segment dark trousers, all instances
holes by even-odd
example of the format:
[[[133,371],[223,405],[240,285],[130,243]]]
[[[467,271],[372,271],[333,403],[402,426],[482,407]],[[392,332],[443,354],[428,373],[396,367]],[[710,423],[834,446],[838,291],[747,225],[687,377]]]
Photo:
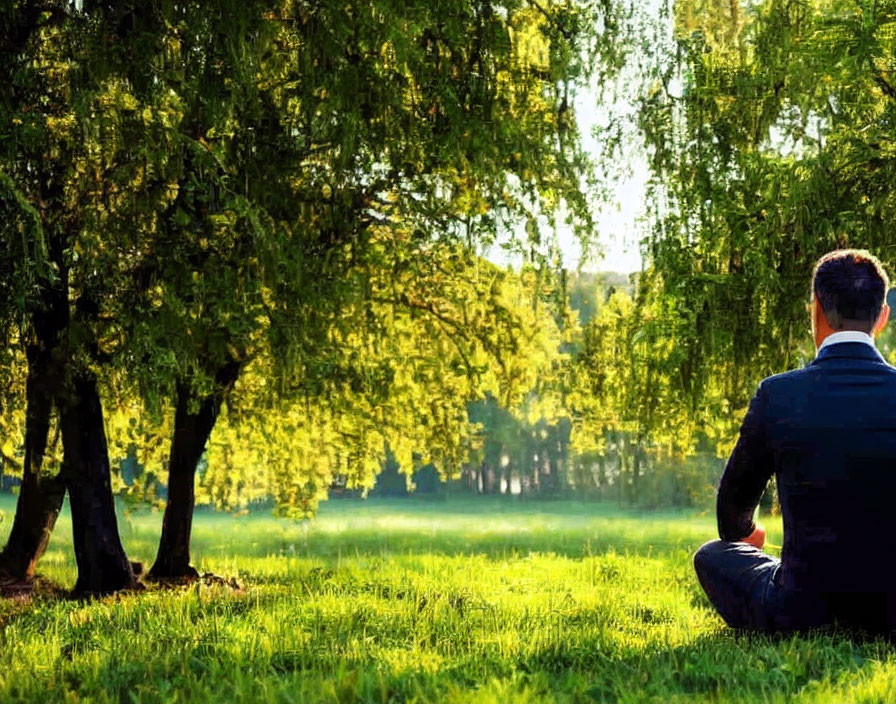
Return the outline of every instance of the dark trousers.
[[[798,632],[833,624],[896,641],[896,592],[817,593],[789,591],[779,583],[781,561],[746,543],[712,540],[700,547],[694,556],[694,566],[699,580],[710,601],[728,625],[732,627],[770,632]]]
[[[802,631],[832,623],[833,619],[827,600],[819,596],[789,591],[782,587],[779,580],[780,560],[747,543],[713,540],[700,547],[694,556],[694,566],[700,583],[712,604],[726,623],[733,628],[752,629],[769,632],[787,632]]]

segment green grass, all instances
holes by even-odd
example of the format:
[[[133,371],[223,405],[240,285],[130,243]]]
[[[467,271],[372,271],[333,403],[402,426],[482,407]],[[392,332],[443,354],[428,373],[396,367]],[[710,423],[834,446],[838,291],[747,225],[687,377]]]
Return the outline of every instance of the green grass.
[[[733,633],[712,611],[693,574],[690,556],[702,542],[715,536],[713,516],[679,512],[642,514],[601,505],[565,503],[502,504],[490,501],[411,502],[328,502],[314,522],[303,524],[259,516],[236,517],[200,512],[195,524],[194,551],[198,568],[239,579],[242,591],[207,585],[110,598],[88,604],[40,596],[29,604],[0,601],[0,702],[399,702],[695,702],[896,702],[896,659],[893,648],[880,641],[863,642],[838,633],[778,638]],[[143,511],[121,519],[122,536],[131,559],[152,561],[161,515]],[[75,577],[67,515],[63,517],[40,569],[49,578],[70,587]],[[5,539],[14,504],[1,496],[0,539]],[[766,519],[770,541],[780,545],[781,523]]]

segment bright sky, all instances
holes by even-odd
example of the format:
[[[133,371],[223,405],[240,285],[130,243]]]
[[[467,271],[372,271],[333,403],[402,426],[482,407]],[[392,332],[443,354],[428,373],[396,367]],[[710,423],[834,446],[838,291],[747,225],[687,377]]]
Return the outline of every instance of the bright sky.
[[[560,223],[557,234],[564,265],[567,270],[632,272],[641,270],[641,257],[639,251],[639,241],[643,236],[643,226],[639,221],[644,212],[648,166],[643,149],[634,139],[621,155],[622,163],[613,164],[603,173],[610,195],[607,202],[596,202],[594,206],[594,219],[596,224],[591,255],[587,261],[582,262],[582,247],[570,228]],[[596,93],[588,91],[577,97],[575,107],[585,149],[593,156],[599,175],[601,170],[597,134],[609,119],[610,111],[599,104]],[[496,246],[485,253],[488,258],[502,265],[518,264],[518,257],[509,255]],[[616,103],[612,110],[616,119],[634,119],[631,106]],[[519,238],[525,238],[520,227]]]
[[[628,273],[641,270],[641,257],[639,251],[639,241],[643,236],[643,227],[639,221],[644,212],[648,174],[648,164],[643,148],[633,140],[622,152],[623,165],[614,165],[611,171],[618,171],[622,174],[612,179],[610,202],[597,208],[595,218],[597,225],[595,240],[603,256],[592,257],[590,262],[581,262],[581,248],[576,238],[568,229],[559,231],[558,236],[566,269],[575,270],[582,263],[582,269],[588,271],[613,271]],[[593,154],[599,171],[598,149],[594,131],[606,126],[611,112],[599,105],[596,93],[588,91],[578,96],[575,106],[585,149]],[[612,109],[617,118],[634,120],[633,107],[618,103]]]
[[[609,188],[610,196],[607,203],[595,203],[594,218],[596,224],[591,255],[588,261],[582,261],[582,248],[572,230],[561,223],[558,228],[557,236],[563,259],[563,267],[572,272],[580,268],[585,271],[612,271],[630,273],[641,269],[639,242],[643,235],[643,226],[639,221],[644,212],[648,174],[646,155],[636,139],[632,139],[621,157],[623,163],[614,163],[604,170],[603,177]],[[602,127],[606,127],[612,112],[617,120],[632,120],[629,124],[634,125],[634,108],[624,103],[615,103],[611,110],[600,104],[596,91],[583,91],[574,103],[585,149],[593,156],[599,175],[601,170],[597,135]],[[485,256],[504,265],[517,263],[517,258],[494,246]],[[519,236],[523,239],[522,227]]]
[[[565,268],[572,270],[631,272],[641,270],[642,264],[639,243],[646,233],[641,219],[645,212],[646,189],[649,173],[647,157],[642,142],[635,132],[636,112],[634,105],[623,98],[611,104],[602,104],[597,90],[593,88],[578,94],[574,104],[584,148],[593,156],[599,175],[602,169],[596,135],[613,119],[626,125],[627,146],[622,150],[618,163],[606,165],[603,169],[604,182],[611,194],[607,202],[593,205],[596,228],[593,239],[598,254],[583,263],[581,247],[569,228],[561,227],[557,233]],[[624,4],[628,3],[645,17],[657,18],[668,28],[660,31],[662,43],[670,42],[666,49],[670,51],[672,34],[667,0],[620,0]],[[638,57],[633,55],[633,63],[622,70],[629,78],[639,74]],[[494,258],[507,260],[505,255]],[[670,87],[678,82],[673,78]]]
[[[592,155],[598,174],[607,186],[609,193],[608,201],[594,202],[594,219],[597,227],[592,240],[592,253],[588,261],[582,261],[582,248],[571,229],[560,223],[557,234],[565,268],[573,272],[579,268],[585,271],[612,271],[627,273],[641,270],[639,242],[644,235],[644,229],[640,220],[645,211],[646,187],[649,169],[645,152],[634,130],[636,118],[634,105],[624,100],[618,100],[610,105],[602,104],[597,89],[588,89],[577,95],[574,104],[584,149]],[[600,133],[612,120],[626,125],[627,143],[618,160],[612,164],[602,165],[598,146]],[[518,257],[511,256],[496,246],[485,253],[487,257],[503,265],[518,263]],[[520,227],[519,238],[526,239]]]

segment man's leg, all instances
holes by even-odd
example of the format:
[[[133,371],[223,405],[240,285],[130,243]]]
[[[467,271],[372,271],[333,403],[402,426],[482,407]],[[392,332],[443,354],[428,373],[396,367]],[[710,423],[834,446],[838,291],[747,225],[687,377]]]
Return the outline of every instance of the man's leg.
[[[735,628],[756,628],[757,601],[760,601],[780,561],[747,543],[713,540],[700,547],[694,556],[694,566],[700,583],[712,604],[727,624]]]
[[[777,576],[781,561],[746,543],[715,540],[702,545],[694,556],[694,565],[700,583],[713,605],[730,627],[782,632],[803,630],[826,624],[831,619],[824,604],[817,598],[784,590],[778,582]]]

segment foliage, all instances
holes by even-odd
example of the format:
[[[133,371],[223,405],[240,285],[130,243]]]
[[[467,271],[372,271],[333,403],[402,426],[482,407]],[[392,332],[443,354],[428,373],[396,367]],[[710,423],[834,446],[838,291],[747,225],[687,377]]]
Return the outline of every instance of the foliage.
[[[134,116],[172,104],[130,144],[164,144],[165,167],[154,167],[156,187],[168,194],[157,215],[160,226],[144,236],[141,276],[159,281],[117,298],[118,314],[134,332],[123,362],[146,386],[186,375],[200,396],[217,366],[231,357],[249,362],[257,353],[265,334],[278,381],[321,394],[340,358],[339,342],[363,321],[346,314],[351,310],[366,316],[367,298],[389,278],[393,304],[401,305],[417,291],[428,291],[427,306],[437,299],[453,266],[436,255],[453,251],[437,242],[477,244],[520,217],[550,216],[555,205],[565,200],[582,232],[589,225],[577,179],[587,165],[576,143],[574,122],[558,123],[559,90],[580,70],[570,52],[573,33],[552,30],[552,22],[573,22],[571,7],[546,13],[512,2],[500,12],[463,3],[413,6],[384,3],[312,8],[300,4],[238,3],[226,7],[201,4],[205,15],[179,7],[164,25],[148,23],[145,31],[159,49],[151,66],[151,93],[135,96]],[[233,45],[221,46],[219,34],[232,35]],[[188,46],[196,32],[204,45]],[[234,14],[250,25],[233,24]]]
[[[518,407],[540,377],[546,378],[559,356],[558,333],[549,314],[522,279],[485,263],[457,257],[455,262],[457,281],[443,280],[440,301],[428,301],[425,291],[415,285],[402,306],[390,298],[402,283],[391,276],[371,298],[380,305],[366,306],[366,325],[359,326],[339,342],[343,359],[329,377],[343,383],[330,385],[326,398],[315,396],[277,402],[266,397],[248,375],[235,390],[221,434],[214,436],[209,455],[209,468],[201,482],[217,505],[235,505],[255,497],[239,483],[241,466],[269,472],[267,481],[248,475],[260,494],[273,495],[282,511],[309,514],[337,477],[349,488],[370,489],[388,450],[406,474],[425,464],[434,463],[444,477],[455,476],[479,440],[475,419],[467,419],[466,404],[486,392],[501,397],[508,408]],[[260,375],[254,382],[265,386]]]
[[[465,470],[467,484],[481,494],[513,494],[555,496],[566,492],[568,488],[565,473],[569,457],[569,424],[566,416],[550,419],[533,414],[520,417],[500,405],[493,396],[487,398],[469,407],[469,415],[480,427],[482,445]]]
[[[132,498],[146,497],[161,472],[175,389],[185,389],[196,403],[213,392],[220,367],[236,360],[247,374],[229,426],[211,452],[203,486],[219,505],[236,504],[236,490],[273,492],[285,510],[309,511],[338,472],[360,486],[369,486],[386,442],[410,470],[413,451],[456,468],[472,442],[464,404],[491,389],[510,407],[531,387],[549,331],[531,323],[541,294],[515,293],[506,276],[476,261],[476,249],[525,223],[527,246],[538,270],[550,245],[542,227],[562,212],[581,237],[591,231],[586,192],[590,173],[570,107],[573,90],[593,72],[610,74],[618,63],[612,4],[530,3],[308,3],[276,0],[163,3],[48,3],[44,14],[26,0],[13,4],[4,20],[15,29],[9,84],[0,98],[5,130],[0,161],[5,219],[0,261],[9,275],[0,294],[1,313],[25,335],[52,295],[59,303],[63,357],[101,377],[114,455],[135,457],[151,471],[127,489]]]
[[[199,501],[233,509],[272,496],[281,512],[301,516],[311,513],[337,480],[350,488],[370,489],[388,449],[406,473],[433,462],[445,478],[456,474],[483,439],[476,418],[467,418],[467,402],[488,393],[501,398],[506,407],[541,416],[550,411],[549,381],[561,363],[561,336],[547,299],[553,295],[544,283],[538,295],[535,272],[517,276],[457,251],[443,260],[452,266],[443,270],[437,299],[409,278],[390,276],[372,285],[369,297],[359,303],[359,311],[343,310],[346,319],[360,321],[349,333],[341,333],[328,358],[329,370],[319,389],[307,389],[301,383],[285,394],[271,373],[273,350],[263,351],[248,365],[227,401],[227,410],[213,432],[206,461],[200,475]],[[126,494],[141,501],[154,496],[164,471],[170,416],[153,426],[139,405],[114,413],[110,427],[114,457],[133,451],[147,472],[128,485]]]
[[[21,448],[24,444],[25,383],[25,361],[20,347],[12,346],[1,353],[5,359],[0,364],[0,383],[5,390],[4,394],[0,396],[0,474],[17,475],[21,474],[22,464]]]
[[[610,297],[587,326],[575,368],[574,443],[580,450],[601,457],[608,432],[628,434],[654,458],[686,454],[707,441],[721,457],[731,450],[748,402],[760,378],[808,363],[814,354],[807,308],[812,268],[820,254],[844,246],[869,248],[893,271],[891,163],[886,149],[896,109],[890,73],[896,3],[888,2],[797,2],[722,3],[688,0],[663,4],[658,17],[634,11],[622,33],[645,48],[633,58],[639,72],[623,71],[619,89],[638,94],[638,130],[649,157],[651,177],[647,199],[650,234],[642,243],[646,264],[633,297]],[[604,139],[608,160],[620,157],[625,141]],[[878,342],[885,355],[892,355],[892,333],[886,333]]]
[[[578,351],[570,370],[569,399],[573,426],[572,445],[577,456],[574,482],[578,486],[598,489],[602,494],[610,484],[616,487],[616,497],[634,500],[655,500],[656,495],[640,486],[643,475],[659,470],[657,464],[673,457],[679,459],[693,453],[697,423],[705,418],[699,414],[679,412],[683,403],[678,364],[685,352],[674,344],[678,317],[673,308],[647,288],[649,280],[641,280],[634,298],[625,290],[607,291],[605,300],[598,296],[594,316],[585,327]]]

